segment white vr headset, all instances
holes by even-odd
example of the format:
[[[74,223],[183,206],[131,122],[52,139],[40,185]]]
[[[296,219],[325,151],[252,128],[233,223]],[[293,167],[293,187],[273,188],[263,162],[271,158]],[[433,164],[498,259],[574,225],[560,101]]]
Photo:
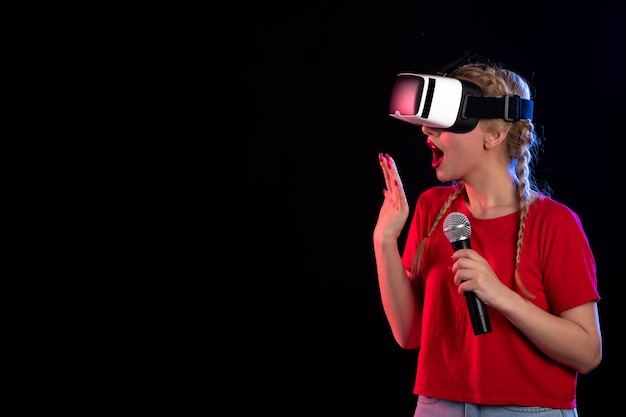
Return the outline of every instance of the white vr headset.
[[[412,124],[444,129],[452,132],[463,133],[468,132],[475,128],[479,119],[503,119],[507,121],[516,121],[522,119],[532,120],[533,108],[533,101],[514,95],[508,95],[504,97],[484,97],[480,88],[474,83],[467,81],[440,75],[415,74],[411,73],[399,73],[393,87],[390,101],[389,114],[395,118]]]

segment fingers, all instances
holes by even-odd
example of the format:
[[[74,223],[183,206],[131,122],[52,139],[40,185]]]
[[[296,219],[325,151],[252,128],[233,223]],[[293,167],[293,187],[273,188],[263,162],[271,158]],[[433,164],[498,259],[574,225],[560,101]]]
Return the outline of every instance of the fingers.
[[[379,163],[382,169],[385,181],[386,189],[387,187],[388,191],[393,183],[392,175],[390,171],[391,167],[389,160],[387,155],[383,155],[382,153],[379,153]]]
[[[383,192],[385,199],[384,204],[389,204],[393,206],[398,210],[403,210],[407,204],[406,197],[395,162],[388,154],[379,153],[379,163],[383,171],[386,186]]]
[[[466,291],[474,291],[478,288],[485,289],[484,285],[489,282],[492,282],[492,278],[496,278],[488,263],[477,253],[471,249],[461,249],[453,253],[451,271],[454,275],[454,284],[458,286],[461,294]]]
[[[464,248],[466,249],[459,249],[455,251],[454,252],[451,258],[452,262],[454,263],[463,259],[478,261],[482,258],[474,250],[469,248]]]
[[[391,190],[397,187],[401,187],[402,185],[397,169],[395,162],[392,157],[388,154],[379,153],[378,157],[379,159],[379,163],[382,168],[387,190]]]
[[[480,267],[480,263],[479,258],[473,259],[474,254],[473,250],[469,249],[460,249],[453,254],[451,259],[452,264],[451,271],[454,273],[464,270],[469,270],[476,269]]]
[[[409,211],[407,199],[401,184],[396,166],[394,160],[387,154],[379,153],[378,157],[381,168],[383,172],[385,183],[385,188],[383,188],[384,198],[380,211],[376,227],[376,234],[380,236],[385,236],[397,239],[401,232],[406,222]]]
[[[472,279],[482,270],[480,259],[474,259],[475,252],[470,249],[461,249],[454,252],[452,259],[451,271],[454,275],[454,279],[455,285],[459,286],[464,281]]]

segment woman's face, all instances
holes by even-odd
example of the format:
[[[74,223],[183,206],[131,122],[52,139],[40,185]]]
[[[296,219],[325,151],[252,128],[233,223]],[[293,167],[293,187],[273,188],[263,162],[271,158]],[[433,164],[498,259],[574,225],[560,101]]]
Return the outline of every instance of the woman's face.
[[[422,132],[427,136],[426,143],[432,151],[433,156],[431,165],[436,171],[436,175],[439,181],[444,182],[449,182],[466,178],[474,173],[485,169],[481,164],[485,155],[484,141],[486,133],[480,123],[472,131],[464,133],[457,133],[451,132],[441,129],[422,126]]]

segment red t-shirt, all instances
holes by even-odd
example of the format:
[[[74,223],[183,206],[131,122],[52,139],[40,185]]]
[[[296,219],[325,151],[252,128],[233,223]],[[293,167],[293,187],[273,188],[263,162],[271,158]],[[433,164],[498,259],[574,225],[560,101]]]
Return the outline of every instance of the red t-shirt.
[[[415,285],[419,298],[423,300],[423,322],[414,393],[455,401],[495,405],[539,406],[568,409],[576,407],[576,371],[554,361],[544,354],[497,310],[487,306],[492,332],[477,336],[473,334],[465,297],[459,294],[450,269],[453,250],[442,229],[446,213],[433,233],[427,240],[420,277],[416,278]],[[533,201],[528,213],[519,268],[524,285],[537,298],[529,300],[547,312],[555,314],[598,299],[595,261],[578,216],[564,205],[546,196]],[[492,219],[475,219],[459,196],[447,211],[460,212],[468,217],[471,227],[470,246],[485,258],[501,281],[524,296],[514,283],[514,268],[518,227],[518,212]],[[416,248],[426,234],[442,204],[453,190],[452,186],[437,186],[426,191],[419,197],[409,229],[402,259],[405,269],[410,270]]]

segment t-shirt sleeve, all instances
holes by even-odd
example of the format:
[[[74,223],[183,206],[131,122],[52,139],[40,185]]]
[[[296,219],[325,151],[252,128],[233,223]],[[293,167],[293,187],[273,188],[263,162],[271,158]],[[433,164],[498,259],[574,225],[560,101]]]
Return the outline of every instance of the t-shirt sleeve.
[[[413,259],[417,248],[428,232],[434,217],[440,209],[448,195],[452,192],[453,188],[449,186],[437,186],[426,190],[419,196],[415,206],[414,212],[410,222],[402,258],[403,265],[406,270],[411,270]]]
[[[545,290],[553,312],[557,314],[590,301],[598,301],[600,297],[597,288],[596,263],[586,235],[578,215],[570,209],[557,203],[548,219],[544,223],[543,243],[544,247],[543,273]]]

